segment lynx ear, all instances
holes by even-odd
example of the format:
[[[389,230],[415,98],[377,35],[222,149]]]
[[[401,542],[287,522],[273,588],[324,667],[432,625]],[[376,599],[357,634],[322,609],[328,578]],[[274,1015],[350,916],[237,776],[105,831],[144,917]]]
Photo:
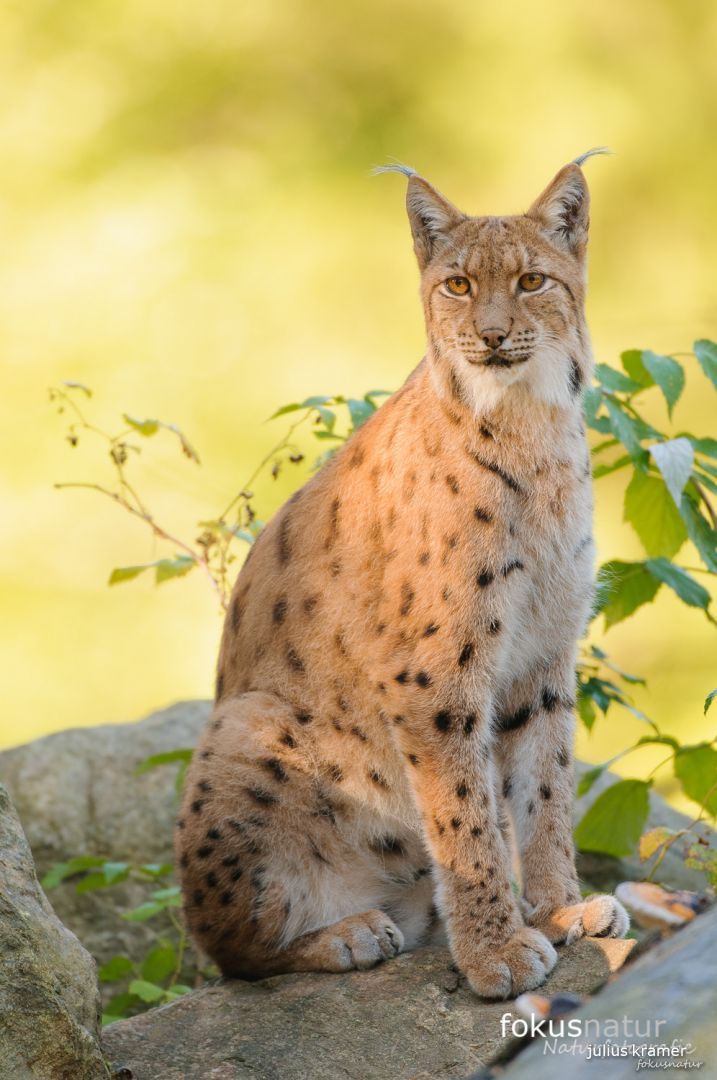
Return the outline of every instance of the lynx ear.
[[[394,164],[375,168],[374,173],[397,171],[408,177],[406,204],[414,242],[414,248],[420,269],[423,270],[442,241],[455,226],[467,217],[463,214],[429,183],[408,166]]]
[[[538,220],[550,240],[557,246],[579,257],[583,257],[587,241],[589,221],[589,194],[584,175],[577,163],[570,163],[560,170],[545,190],[533,204],[528,212],[527,216]]]

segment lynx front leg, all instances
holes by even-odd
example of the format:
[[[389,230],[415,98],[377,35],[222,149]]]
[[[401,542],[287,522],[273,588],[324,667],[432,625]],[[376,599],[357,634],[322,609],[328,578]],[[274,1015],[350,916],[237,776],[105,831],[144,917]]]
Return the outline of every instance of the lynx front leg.
[[[629,918],[619,902],[610,896],[598,896],[582,901],[577,878],[572,831],[574,781],[572,748],[574,735],[572,657],[559,668],[553,667],[515,685],[497,719],[496,753],[501,767],[504,794],[511,808],[522,867],[523,888],[528,920],[555,943],[573,940],[583,935],[620,937],[628,930]]]
[[[477,724],[475,715],[438,711],[427,724],[402,719],[395,729],[399,743],[408,763],[411,782],[422,816],[426,838],[435,863],[438,905],[445,921],[452,953],[478,995],[492,998],[507,998],[540,985],[556,962],[556,953],[543,933],[525,926],[510,886],[509,858],[499,825],[495,788],[496,772],[488,751],[487,733]]]

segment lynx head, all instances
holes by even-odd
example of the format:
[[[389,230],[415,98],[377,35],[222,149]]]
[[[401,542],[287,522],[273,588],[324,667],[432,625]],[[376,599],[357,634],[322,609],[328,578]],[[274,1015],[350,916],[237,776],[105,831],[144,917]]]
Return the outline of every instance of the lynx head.
[[[389,166],[408,175],[407,208],[419,267],[430,354],[440,392],[452,395],[478,412],[497,403],[505,394],[528,393],[550,404],[565,405],[576,401],[590,373],[591,352],[584,314],[589,196],[581,165],[585,158],[598,151],[592,151],[562,168],[524,216],[474,217],[462,213],[427,181],[404,166]]]

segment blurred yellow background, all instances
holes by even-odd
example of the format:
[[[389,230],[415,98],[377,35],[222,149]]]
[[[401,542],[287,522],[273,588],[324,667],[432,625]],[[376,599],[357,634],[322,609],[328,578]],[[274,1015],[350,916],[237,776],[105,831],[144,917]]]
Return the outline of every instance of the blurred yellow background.
[[[593,196],[589,315],[598,359],[614,362],[621,349],[687,350],[696,337],[717,337],[714,264],[717,253],[717,6],[710,0],[604,0],[599,4],[472,0],[440,5],[397,0],[273,0],[242,2],[28,0],[4,6],[0,39],[0,331],[2,359],[2,707],[0,746],[71,726],[132,719],[173,700],[210,694],[220,623],[216,601],[199,574],[156,588],[148,578],[108,590],[110,569],[167,555],[140,526],[92,493],[53,491],[53,481],[111,476],[85,439],[72,450],[45,390],[62,379],[78,379],[95,389],[91,415],[115,429],[122,411],[179,423],[201,452],[202,468],[180,458],[167,435],[145,444],[138,479],[158,516],[191,539],[198,519],[216,514],[282,431],[282,421],[264,422],[279,404],[313,394],[397,387],[422,354],[423,329],[400,177],[369,177],[370,166],[394,158],[411,163],[469,213],[521,212],[563,163],[591,146],[607,144],[617,153],[585,166]],[[702,718],[702,701],[715,682],[715,639],[705,621],[662,590],[659,600],[604,638],[616,661],[650,679],[637,701],[666,729],[686,738],[712,736],[714,723]],[[621,520],[622,474],[597,486],[600,557],[636,557],[641,549]],[[616,711],[580,742],[579,753],[599,761],[640,733],[640,722]],[[676,424],[714,435],[714,401],[702,374],[688,371],[688,391],[676,412]],[[284,482],[266,481],[258,495],[267,515],[287,493]],[[624,763],[626,774],[660,760],[646,750]],[[677,561],[690,565],[697,558],[688,547]]]

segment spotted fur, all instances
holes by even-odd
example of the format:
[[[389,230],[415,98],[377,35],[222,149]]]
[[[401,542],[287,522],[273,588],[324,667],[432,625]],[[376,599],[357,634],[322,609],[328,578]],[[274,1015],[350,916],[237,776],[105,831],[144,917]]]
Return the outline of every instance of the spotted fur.
[[[591,492],[580,392],[591,376],[591,355],[584,313],[588,194],[581,168],[574,163],[563,168],[525,216],[468,218],[423,179],[409,171],[407,205],[419,266],[428,340],[428,353],[401,388],[265,527],[236,583],[219,656],[216,706],[188,773],[176,844],[188,925],[199,944],[226,973],[252,978],[289,970],[344,970],[371,966],[444,931],[458,964],[479,994],[503,998],[537,986],[556,961],[553,944],[594,925],[580,902],[571,832],[575,644],[584,627],[592,591]],[[604,922],[610,933],[623,933],[627,922],[616,901],[606,897]],[[510,887],[511,834],[520,860],[523,898],[519,906]],[[545,276],[539,289],[527,293],[518,283],[527,271]],[[457,276],[469,282],[466,295],[453,295],[445,282]]]

